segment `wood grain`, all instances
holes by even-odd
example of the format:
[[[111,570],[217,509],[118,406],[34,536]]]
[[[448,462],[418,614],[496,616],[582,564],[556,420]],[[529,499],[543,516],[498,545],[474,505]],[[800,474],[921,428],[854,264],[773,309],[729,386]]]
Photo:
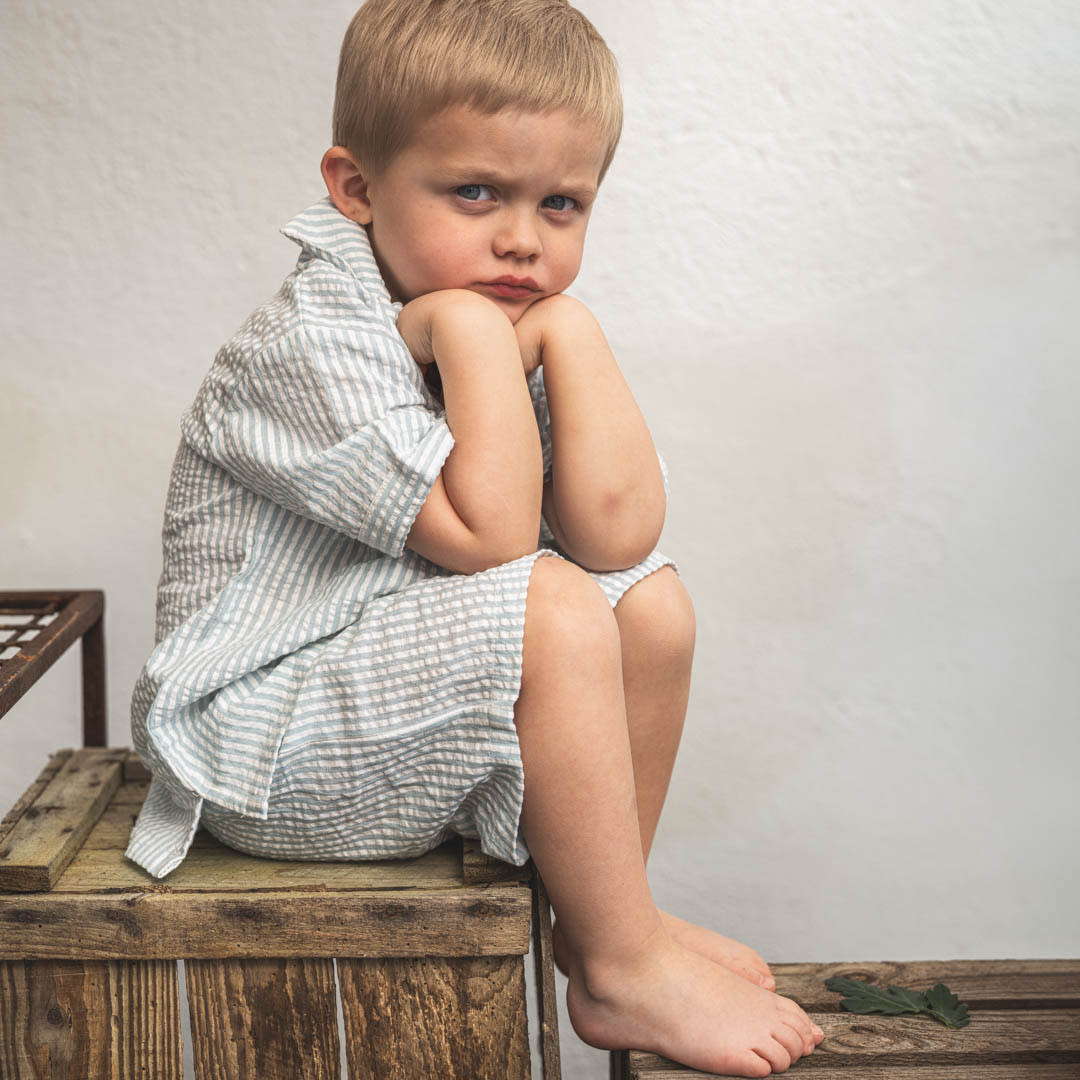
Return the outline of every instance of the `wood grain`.
[[[1069,959],[1045,960],[1016,959],[772,965],[779,994],[795,999],[825,1031],[825,1039],[813,1053],[797,1061],[795,1068],[816,1080],[1017,1080],[1077,1080],[1080,1076],[1080,961]],[[971,1024],[953,1031],[926,1016],[855,1015],[840,1008],[841,995],[828,990],[823,983],[831,976],[845,976],[885,986],[896,985],[925,990],[942,981],[970,1006]],[[630,1050],[611,1054],[611,1080],[681,1080],[718,1075],[698,1072],[652,1053]]]
[[[8,831],[0,847],[0,890],[9,892],[48,890],[78,852],[90,830],[107,805],[122,779],[124,750],[75,749]]]
[[[7,1080],[67,1080],[81,1077],[96,1080],[130,1080],[134,1078],[181,1080],[182,1054],[176,965],[168,961],[63,961],[0,962],[0,1076]]]
[[[528,888],[484,887],[468,889],[291,892],[199,893],[148,891],[112,894],[52,893],[0,894],[0,959],[100,959],[253,958],[267,956],[415,956],[524,954],[528,951],[531,892]]]
[[[541,877],[533,864],[534,879],[533,904],[533,946],[541,1041],[541,1051],[544,1080],[558,1080],[561,1076],[561,1058],[559,1036],[557,993],[554,972],[551,911],[549,899]]]
[[[415,1080],[429,1077],[444,1080],[527,1080],[530,1075],[523,956],[414,959],[339,959],[338,966],[347,1043],[346,1048],[350,1080]]]
[[[253,960],[189,960],[185,965],[196,1080],[338,1080],[340,1067],[334,964],[332,959],[261,959]]]

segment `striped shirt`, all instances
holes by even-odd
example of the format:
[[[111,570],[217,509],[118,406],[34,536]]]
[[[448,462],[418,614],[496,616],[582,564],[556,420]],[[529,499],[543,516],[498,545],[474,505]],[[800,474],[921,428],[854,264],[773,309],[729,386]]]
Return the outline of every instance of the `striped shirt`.
[[[390,299],[363,227],[345,218],[327,197],[294,218],[281,232],[301,247],[297,265],[274,297],[258,308],[222,348],[181,423],[181,439],[172,468],[163,524],[164,565],[157,592],[156,644],[132,691],[133,746],[153,775],[149,793],[133,828],[126,855],[157,878],[181,863],[199,826],[204,803],[256,820],[268,819],[272,778],[286,729],[302,710],[321,706],[299,699],[311,646],[363,621],[366,606],[430,578],[456,576],[405,547],[406,537],[454,443],[444,412],[395,327],[401,304]],[[540,366],[528,379],[542,444],[545,480],[551,473],[550,423]],[[554,546],[547,524],[541,526],[538,549]]]

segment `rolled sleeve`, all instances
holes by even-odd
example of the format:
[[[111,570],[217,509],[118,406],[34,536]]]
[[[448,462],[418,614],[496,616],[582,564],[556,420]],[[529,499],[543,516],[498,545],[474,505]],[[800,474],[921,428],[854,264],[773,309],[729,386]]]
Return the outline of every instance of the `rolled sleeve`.
[[[395,558],[404,552],[407,535],[455,442],[442,412],[436,411],[423,391],[420,373],[402,341],[382,330],[344,322],[338,325],[300,330],[255,356],[243,358],[243,375],[210,421],[189,424],[191,431],[206,433],[195,448],[250,489],[297,514],[316,521]]]

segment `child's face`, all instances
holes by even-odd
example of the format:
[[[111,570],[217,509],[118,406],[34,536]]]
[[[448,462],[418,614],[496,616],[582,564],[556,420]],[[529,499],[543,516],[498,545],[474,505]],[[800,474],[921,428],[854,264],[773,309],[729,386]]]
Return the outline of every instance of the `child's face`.
[[[464,288],[491,298],[515,324],[534,302],[566,289],[578,274],[589,215],[596,194],[604,150],[593,128],[572,112],[541,113],[508,111],[486,114],[455,105],[424,123],[411,142],[378,177],[368,178],[365,200],[374,252],[394,299],[406,302],[434,290]]]

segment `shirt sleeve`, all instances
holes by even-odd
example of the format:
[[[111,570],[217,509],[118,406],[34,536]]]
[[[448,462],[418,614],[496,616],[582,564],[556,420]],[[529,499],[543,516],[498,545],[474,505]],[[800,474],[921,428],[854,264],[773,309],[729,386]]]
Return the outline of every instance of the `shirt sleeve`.
[[[242,361],[242,373],[211,421],[188,424],[203,433],[195,448],[253,490],[297,514],[324,524],[391,556],[401,556],[410,529],[454,444],[453,435],[402,339],[391,329],[373,320],[335,318],[313,326],[305,323]]]

